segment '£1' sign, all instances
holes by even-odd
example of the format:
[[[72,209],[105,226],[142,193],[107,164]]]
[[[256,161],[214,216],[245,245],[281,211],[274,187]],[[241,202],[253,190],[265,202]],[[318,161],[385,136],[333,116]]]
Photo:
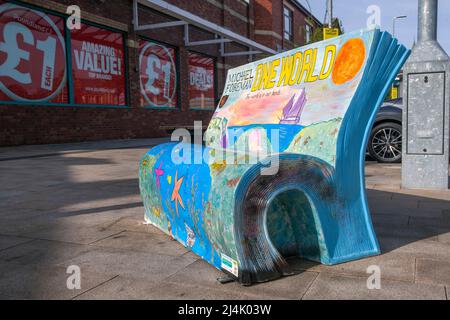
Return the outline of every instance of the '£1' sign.
[[[148,105],[157,107],[166,106],[170,106],[175,103],[176,95],[176,70],[175,63],[173,59],[173,53],[169,49],[162,45],[149,42],[144,44],[141,50],[139,59],[140,63],[140,78],[141,92]]]
[[[56,96],[64,86],[66,74],[64,39],[60,30],[63,20],[57,17],[51,17],[40,12],[13,4],[7,3],[0,6],[0,89],[9,99],[19,101],[47,101]]]

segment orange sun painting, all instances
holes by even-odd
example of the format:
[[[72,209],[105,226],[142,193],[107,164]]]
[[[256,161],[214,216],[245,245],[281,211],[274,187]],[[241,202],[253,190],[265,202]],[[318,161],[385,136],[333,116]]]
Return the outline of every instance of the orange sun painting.
[[[354,38],[349,40],[344,44],[340,50],[336,59],[332,75],[333,82],[337,85],[341,85],[353,79],[358,73],[361,69],[364,63],[365,59],[366,51],[364,43],[362,39],[358,38]]]

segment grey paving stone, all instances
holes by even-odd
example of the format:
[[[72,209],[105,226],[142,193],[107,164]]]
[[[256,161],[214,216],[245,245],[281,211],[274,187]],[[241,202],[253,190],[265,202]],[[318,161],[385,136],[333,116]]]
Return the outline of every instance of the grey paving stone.
[[[450,201],[448,200],[433,199],[421,198],[419,201],[419,208],[424,210],[433,209],[444,210],[442,211],[450,210]]]
[[[306,291],[308,287],[316,277],[318,273],[312,272],[302,272],[296,275],[281,278],[271,282],[256,284],[249,287],[245,287],[235,282],[224,284],[218,283],[217,278],[225,275],[221,272],[201,259],[197,261],[165,280],[174,284],[198,285],[212,289],[232,292],[236,292],[261,298],[274,299],[300,299]]]
[[[98,272],[112,276],[119,275],[140,279],[144,279],[154,282],[160,281],[172,275],[198,259],[189,255],[181,255],[177,257],[152,253],[149,253],[112,248],[89,246],[91,250],[80,254],[73,258],[57,264],[66,268],[69,265],[78,265],[83,270],[90,272]]]
[[[368,198],[369,204],[370,202],[379,201],[384,201],[391,200],[393,195],[393,193],[391,192],[386,192],[375,190],[370,189],[366,189],[366,193]]]
[[[317,278],[313,283],[305,295],[303,299],[338,300],[352,300],[356,299],[365,300],[401,300],[405,299],[418,300],[426,299],[433,300],[441,300],[445,299],[445,288],[441,286],[411,283],[400,281],[384,280],[382,277],[380,290],[374,289],[370,291],[367,287],[367,277],[351,277],[329,273],[321,272]]]
[[[191,250],[184,247],[181,243],[172,240],[171,236],[152,233],[136,232],[125,231],[94,243],[93,245],[101,247],[107,247],[138,251],[175,256],[179,256]]]
[[[65,261],[93,249],[90,246],[51,241],[43,240],[33,240],[33,241],[20,244],[11,248],[0,251],[0,262],[11,262],[24,265],[35,264],[41,264],[43,265],[54,264]]]
[[[449,219],[442,217],[437,218],[425,217],[411,217],[409,223],[410,225],[417,226],[428,226],[433,227],[444,228],[448,230],[450,230],[450,219]]]
[[[103,224],[102,226],[109,229],[116,230],[123,230],[135,232],[153,233],[162,235],[166,234],[151,224],[145,223],[144,216],[144,211],[142,210],[138,217],[125,217],[118,220],[113,223]]]
[[[111,140],[88,142],[84,142],[60,144],[40,145],[29,145],[10,147],[2,147],[0,150],[0,159],[6,159],[35,156],[40,155],[57,154],[61,154],[73,152],[78,153],[88,151],[96,151],[103,149],[110,151],[109,149],[129,148],[133,147],[137,149],[142,148],[147,149],[154,145],[169,141],[169,138],[156,138],[154,139],[138,139],[116,140]]]
[[[89,244],[111,236],[119,232],[116,230],[109,230],[95,226],[87,226],[78,224],[62,223],[56,223],[52,225],[44,227],[34,231],[24,233],[24,236],[37,239],[59,241],[80,244]]]
[[[450,261],[450,245],[437,241],[432,241],[425,239],[419,241],[415,238],[411,238],[390,236],[379,236],[378,238],[381,248],[382,252],[391,252],[410,254],[417,258],[430,259],[434,259],[446,261]]]
[[[17,245],[31,241],[32,241],[32,239],[21,237],[12,236],[6,235],[1,235],[0,233],[0,251]]]
[[[445,244],[450,245],[450,232],[445,232],[447,233],[443,233],[438,236],[438,241]]]
[[[416,208],[404,206],[397,206],[393,204],[389,205],[388,203],[377,203],[375,204],[369,205],[370,212],[373,213],[379,214],[402,215],[407,215],[415,217],[425,217],[442,218],[442,209],[428,209],[426,210],[415,207]]]
[[[77,297],[76,300],[86,300],[105,299],[109,300],[120,299],[138,299],[165,300],[169,299],[184,300],[222,300],[253,299],[253,297],[245,296],[243,293],[226,291],[204,287],[196,285],[188,285],[181,283],[177,284],[166,282],[155,283],[123,277],[118,277],[88,292]]]
[[[433,284],[440,285],[450,286],[450,261],[430,260],[417,258],[416,282]]]
[[[412,282],[414,281],[415,263],[414,255],[392,252],[372,257],[336,265],[332,266],[328,266],[302,259],[290,259],[289,262],[294,269],[318,272],[323,272],[353,276],[365,277],[368,276],[367,269],[371,266],[379,266],[384,279]]]
[[[450,190],[433,190],[413,189],[409,189],[399,188],[394,191],[393,189],[393,199],[400,199],[406,196],[414,196],[419,197],[419,201],[426,202],[433,202],[441,200],[442,201],[450,201]],[[391,178],[395,180],[400,180],[400,173],[396,175]]]
[[[47,217],[43,217],[41,211],[36,214],[31,216],[25,215],[16,216],[12,218],[0,218],[0,234],[14,236],[23,236],[28,233],[48,227],[49,222]]]
[[[97,208],[73,211],[65,212],[59,212],[51,216],[52,219],[57,219],[60,223],[73,225],[94,226],[105,229],[107,229],[107,226],[114,224],[118,220],[135,215],[134,211],[137,210],[136,208],[119,205],[113,207],[109,207]],[[124,227],[115,229],[117,231],[125,231],[126,229]]]
[[[47,265],[45,266],[32,264],[19,266],[15,264],[0,262],[0,268],[1,272],[0,277],[0,295],[4,295],[16,299],[70,299],[108,280],[108,276],[103,274],[81,271],[81,289],[68,289],[67,284],[67,279],[72,274],[68,274],[66,268],[58,267]]]
[[[377,236],[384,236],[402,238],[406,238],[418,240],[430,240],[437,241],[439,235],[443,230],[433,227],[428,226],[410,225],[402,225],[374,224],[374,228]]]
[[[408,225],[410,218],[408,215],[396,215],[382,214],[378,214],[374,213],[371,217],[372,217],[372,222],[381,226],[388,225]]]

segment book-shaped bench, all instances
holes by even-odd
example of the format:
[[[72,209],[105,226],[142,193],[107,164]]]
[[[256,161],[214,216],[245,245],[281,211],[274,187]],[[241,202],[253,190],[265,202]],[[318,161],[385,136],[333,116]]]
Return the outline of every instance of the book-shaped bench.
[[[292,50],[229,70],[222,98],[206,132],[205,145],[176,142],[156,146],[143,156],[140,165],[140,188],[145,210],[145,220],[167,233],[207,261],[244,284],[267,281],[290,273],[287,257],[296,256],[330,265],[379,254],[380,250],[373,228],[365,194],[364,161],[368,137],[378,108],[409,54],[408,50],[385,32],[375,29],[349,33],[339,37]]]

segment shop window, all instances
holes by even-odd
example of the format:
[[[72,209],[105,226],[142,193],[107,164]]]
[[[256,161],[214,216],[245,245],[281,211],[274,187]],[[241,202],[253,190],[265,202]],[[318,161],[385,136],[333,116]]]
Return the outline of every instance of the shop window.
[[[144,40],[139,40],[139,61],[140,83],[141,96],[140,97],[140,105],[144,107],[169,108],[174,108],[178,106],[177,73],[177,63],[176,50],[172,47],[156,42]]]
[[[293,12],[288,7],[284,7],[283,9],[284,21],[284,39],[291,41],[293,40]]]
[[[189,107],[193,109],[202,109],[211,110],[215,108],[215,62],[213,58],[190,52],[188,66],[189,64]]]
[[[126,72],[124,42],[123,33],[99,26],[83,23],[81,29],[70,30],[65,27],[67,16],[26,5],[0,0],[0,103],[7,104],[29,104],[71,106],[126,106]]]
[[[74,100],[75,104],[108,105],[117,105],[122,106],[126,105],[125,82],[124,55],[124,46],[122,34],[87,24],[82,24],[80,29],[71,31],[72,68],[73,80]]]
[[[14,4],[0,1],[0,101],[39,102],[47,101],[55,103],[68,103],[67,89],[66,50],[63,18]]]

